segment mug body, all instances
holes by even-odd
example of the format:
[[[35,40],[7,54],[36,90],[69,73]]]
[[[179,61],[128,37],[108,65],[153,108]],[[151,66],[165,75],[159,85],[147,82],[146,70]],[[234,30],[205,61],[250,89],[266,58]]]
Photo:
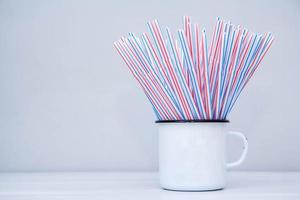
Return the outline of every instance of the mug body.
[[[221,189],[225,187],[226,161],[226,150],[225,145],[226,141],[226,125],[228,121],[194,121],[190,122],[168,121],[158,121],[159,137],[159,170],[160,184],[162,188],[171,190],[188,191],[204,191]]]

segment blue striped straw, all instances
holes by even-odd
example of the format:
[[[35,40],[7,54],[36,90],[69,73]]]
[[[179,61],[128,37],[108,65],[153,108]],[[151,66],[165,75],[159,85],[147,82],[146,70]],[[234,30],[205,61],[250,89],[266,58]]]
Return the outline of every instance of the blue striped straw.
[[[149,75],[146,71],[145,67],[138,67],[140,62],[139,59],[135,58],[133,55],[134,52],[131,52],[136,50],[134,50],[130,51],[130,45],[127,39],[124,46],[132,60],[136,67],[136,69],[140,71],[140,74],[145,77],[146,80],[150,80],[152,81],[148,81],[148,85],[149,83],[151,87],[154,91],[156,91],[157,96],[165,103],[163,104],[169,108],[165,111],[169,111],[168,112],[172,118],[172,119],[176,119],[175,113],[172,112],[171,110],[172,110],[167,102],[167,101],[162,95],[154,84],[153,79],[149,77]]]
[[[217,97],[216,114],[216,118],[218,118],[220,117],[219,114],[221,107],[222,104],[221,99],[221,93],[222,95],[221,86],[222,73],[223,69],[224,57],[225,36],[224,32],[223,34],[221,32],[221,44],[220,61],[218,75],[218,79],[217,92],[218,90]]]
[[[251,62],[251,61],[253,58],[257,49],[255,43],[256,43],[256,39],[257,37],[255,36],[252,44],[250,48],[250,50],[246,59],[245,64],[242,68],[242,70],[238,76],[238,80],[236,85],[233,91],[229,97],[229,106],[232,102],[235,95],[236,96],[238,89],[238,88],[240,84],[243,79],[243,75],[245,72],[246,67],[244,66],[247,66],[247,63]],[[221,118],[226,118],[228,111],[228,103],[226,108],[225,106],[221,114]],[[258,42],[257,44],[259,44]]]
[[[224,59],[225,59],[223,63],[225,63],[224,64],[222,72],[221,87],[221,101],[224,102],[225,91],[226,91],[224,87],[227,79],[228,72],[228,68],[230,64],[231,58],[233,52],[234,38],[235,40],[236,31],[234,30],[231,35],[230,29],[228,28],[229,30],[226,32],[225,33],[224,39],[226,44],[225,45],[225,52]]]
[[[113,44],[132,74],[137,81],[150,102],[155,115],[158,120],[181,120],[204,119],[226,119],[243,90],[255,72],[271,45],[274,39],[271,33],[266,34],[263,36],[248,32],[248,30],[240,27],[233,26],[230,22],[225,23],[218,18],[214,28],[213,35],[209,48],[205,30],[204,28],[200,37],[198,24],[192,24],[190,17],[184,16],[184,30],[178,30],[178,40],[175,40],[169,28],[166,28],[166,32],[163,32],[157,20],[147,23],[151,36],[151,40],[145,32],[138,38],[134,33],[130,32],[128,37],[123,37]]]
[[[260,43],[261,39],[259,36],[258,40],[256,34],[253,41],[253,44],[251,45],[250,52],[247,57],[246,60],[245,64],[240,73],[238,77],[238,80],[236,85],[234,89],[234,91],[230,97],[230,105],[232,101],[234,96],[237,94],[238,90],[243,79],[247,68],[249,67],[258,49],[258,47]],[[227,108],[224,109],[223,114],[223,119],[228,111],[224,111],[229,109]]]
[[[227,108],[228,101],[228,97],[230,92],[232,83],[237,66],[240,56],[241,46],[242,48],[242,42],[243,36],[240,36],[238,43],[238,47],[235,59],[233,64],[233,68],[230,75],[228,76],[230,77],[228,81],[227,87],[225,92],[224,97],[223,103],[225,108]]]
[[[149,70],[152,68],[147,65],[149,64],[144,61],[146,61],[144,57],[143,59],[143,52],[140,52],[138,48],[137,46],[136,48],[134,41],[130,40],[133,38],[128,38],[129,43],[131,44],[132,48],[135,52],[135,54],[139,59],[139,60],[142,65],[148,72],[147,76],[151,76],[153,79],[157,81],[157,82],[160,86],[162,88],[164,95],[165,93],[168,99],[172,99],[173,98],[168,95],[168,92],[165,91],[165,87],[162,86],[159,80],[158,82],[158,77],[152,77],[152,76],[157,74],[155,73],[151,73]],[[176,113],[180,115],[180,117],[182,117],[180,112],[177,107],[175,103],[174,105],[174,101],[171,100],[170,103],[173,104],[174,110],[175,108]],[[176,117],[175,118],[176,120]]]
[[[231,101],[225,114],[225,118],[231,110],[236,101],[240,95],[242,91],[245,86],[247,78],[248,77],[243,77],[241,83],[235,88],[237,88],[237,92],[236,93],[231,99]],[[258,55],[256,61],[256,65],[255,63],[253,67],[252,68],[253,71],[258,64],[258,62],[266,49],[267,46],[271,39],[271,35],[269,33],[267,37],[267,38],[264,43],[265,44],[260,44],[264,46],[263,47],[258,53],[258,50],[255,51],[253,56],[252,57],[253,60],[255,55]],[[260,46],[258,42],[257,49]],[[250,65],[252,62],[248,64]],[[253,61],[255,61],[254,59]],[[261,40],[260,41],[261,43]]]
[[[202,34],[203,44],[202,44],[204,48],[204,53],[203,51],[204,57],[204,66],[206,74],[205,72],[204,74],[206,83],[205,85],[207,93],[208,109],[209,115],[209,119],[212,119],[212,99],[210,91],[210,79],[208,58],[207,51],[207,42],[206,33],[205,29],[203,29]]]
[[[117,42],[115,42],[115,46],[118,51],[122,57],[133,75],[139,83],[142,88],[144,92],[151,101],[150,101],[152,105],[155,109],[158,114],[157,116],[159,119],[162,118],[162,115],[164,116],[168,116],[167,115],[162,108],[160,104],[153,96],[151,92],[149,90],[145,84],[141,79],[140,76],[133,66],[130,64],[129,60],[126,55],[122,52],[121,47],[120,48],[121,42],[119,41]],[[161,112],[162,114],[160,114]]]
[[[162,88],[166,90],[164,91],[167,95],[167,96],[173,100],[171,101],[175,103],[175,107],[180,114],[183,115],[183,113],[181,109],[181,106],[179,106],[178,101],[174,96],[173,92],[170,91],[172,91],[168,86],[164,86],[164,83],[162,82],[160,77],[155,69],[153,65],[151,65],[150,59],[147,61],[149,62],[148,66],[150,66],[152,72],[155,77],[155,79],[157,79]],[[140,50],[137,54],[137,55],[141,54],[142,55],[146,58],[147,58],[146,52],[143,52],[143,50],[138,42],[137,38],[135,37],[133,33],[130,34],[133,39],[135,43],[135,45],[131,44],[136,47],[133,48],[139,48]],[[149,58],[150,58],[150,57],[148,54]],[[147,49],[149,49],[148,47]],[[147,47],[147,44],[146,45]]]
[[[190,108],[191,109],[193,118],[196,118],[198,115],[197,110],[195,110],[195,109],[194,105],[195,106],[193,101],[190,101],[189,103],[189,98],[187,102],[191,105]],[[162,38],[163,37],[162,35],[160,26],[158,22],[157,21],[157,20],[154,22],[157,28],[157,30],[158,36]],[[162,44],[162,47],[166,49],[166,53],[162,48],[161,51],[165,52],[165,56],[168,58],[170,58],[169,53],[165,47],[164,41],[162,40],[160,40]],[[177,82],[177,78],[178,79],[175,72],[174,71],[175,78],[174,83]],[[171,72],[172,74],[174,73],[172,72]]]
[[[196,102],[197,102],[199,106],[196,109],[200,112],[202,116],[206,116],[204,114],[204,107],[202,97],[199,92],[200,92],[199,84],[197,81],[196,75],[195,68],[194,64],[190,61],[192,61],[192,58],[189,52],[188,51],[187,41],[185,36],[182,30],[179,30],[178,33],[180,42],[183,50],[183,52],[187,61],[187,66],[191,73],[191,79],[193,88],[193,92],[195,92]]]
[[[197,117],[194,119],[200,119],[200,117],[197,111],[197,108],[193,100],[191,92],[188,87],[186,80],[180,67],[180,62],[176,53],[176,51],[173,40],[172,34],[171,34],[169,29],[167,27],[166,31],[167,35],[167,38],[170,44],[171,53],[173,54],[174,60],[175,66],[174,64],[176,74],[177,74],[180,85],[183,90],[185,96],[189,104],[190,108],[194,109],[193,110],[194,117]]]

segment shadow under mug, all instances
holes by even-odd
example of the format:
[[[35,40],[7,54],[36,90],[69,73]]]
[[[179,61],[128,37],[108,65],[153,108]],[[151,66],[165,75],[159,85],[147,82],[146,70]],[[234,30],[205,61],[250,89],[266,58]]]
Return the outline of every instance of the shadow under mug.
[[[226,131],[226,125],[230,122],[227,120],[191,120],[189,121],[156,121],[159,132],[159,170],[160,186],[164,189],[182,191],[206,191],[224,189],[226,182],[226,173],[227,169],[240,165],[244,161],[248,148],[247,138],[242,133],[233,131]],[[240,158],[236,161],[231,163],[226,163],[226,134],[239,137],[243,143],[243,151]]]

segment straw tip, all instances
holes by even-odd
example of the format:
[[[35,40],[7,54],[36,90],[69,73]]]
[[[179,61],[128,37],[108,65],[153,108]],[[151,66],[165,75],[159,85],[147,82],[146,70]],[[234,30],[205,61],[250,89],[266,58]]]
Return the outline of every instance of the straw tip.
[[[159,120],[178,119],[182,120],[189,119],[226,119],[233,107],[242,90],[249,80],[272,43],[273,37],[271,32],[264,33],[264,35],[259,35],[251,32],[246,34],[247,29],[240,29],[241,26],[233,26],[230,21],[221,21],[220,17],[217,17],[216,29],[210,47],[208,41],[209,36],[205,28],[201,29],[199,28],[192,29],[191,25],[198,27],[198,24],[190,24],[190,16],[184,16],[184,22],[187,27],[180,29],[176,32],[178,37],[174,38],[170,31],[170,27],[165,27],[166,35],[162,34],[161,29],[156,19],[148,22],[150,33],[143,32],[141,38],[139,32],[135,37],[133,32],[129,32],[126,36],[113,43],[116,49],[142,87],[148,98],[152,104],[156,115]],[[244,51],[244,57],[240,56],[240,51]],[[239,57],[247,59],[239,61]],[[171,87],[173,83],[176,83],[176,87]],[[236,68],[238,62],[242,64]],[[169,71],[161,73],[164,69]],[[264,48],[257,48],[263,45]],[[201,40],[197,37],[201,35]],[[196,34],[197,38],[193,38]]]

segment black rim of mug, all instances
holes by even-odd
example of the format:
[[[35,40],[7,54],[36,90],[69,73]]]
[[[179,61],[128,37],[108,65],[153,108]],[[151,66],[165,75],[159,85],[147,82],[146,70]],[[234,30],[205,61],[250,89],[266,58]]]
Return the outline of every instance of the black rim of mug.
[[[154,122],[157,123],[228,123],[231,121],[224,119],[226,120],[218,119],[213,119],[211,120],[158,120]]]

